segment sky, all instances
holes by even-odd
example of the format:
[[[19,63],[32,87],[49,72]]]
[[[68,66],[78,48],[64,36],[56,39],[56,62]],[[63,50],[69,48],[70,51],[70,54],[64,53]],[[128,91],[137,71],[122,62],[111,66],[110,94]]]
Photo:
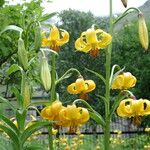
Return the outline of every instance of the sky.
[[[45,9],[45,13],[57,12],[61,12],[59,11],[71,8],[73,9],[87,12],[90,11],[96,16],[107,16],[109,13],[109,0],[50,0],[52,1],[51,3],[47,3],[46,0],[45,1],[42,5]],[[112,0],[113,2],[113,14],[116,14],[122,12],[126,10],[122,4],[121,0]],[[138,7],[144,4],[147,0],[128,0],[128,7]],[[18,3],[24,2],[23,1],[23,0],[7,0],[13,4]],[[25,1],[29,1],[31,0],[27,0]]]
[[[71,8],[74,9],[87,12],[90,11],[95,15],[98,16],[107,16],[109,13],[109,0],[53,0],[53,2],[48,4],[47,3],[43,3],[44,8],[45,6],[45,11],[48,12],[56,11],[58,12],[62,10]],[[126,10],[122,4],[121,0],[113,0],[113,10],[114,14],[122,12]],[[128,7],[138,7],[144,4],[147,0],[128,0]]]

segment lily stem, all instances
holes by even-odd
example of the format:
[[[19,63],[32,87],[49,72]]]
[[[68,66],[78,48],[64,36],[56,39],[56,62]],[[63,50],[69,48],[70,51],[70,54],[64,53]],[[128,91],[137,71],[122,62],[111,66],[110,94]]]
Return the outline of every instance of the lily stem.
[[[56,85],[55,81],[56,83],[56,57],[54,53],[52,53],[52,64],[51,77],[52,81],[51,86],[52,84],[51,88],[50,97],[51,97],[50,100],[51,102],[55,101],[56,95],[56,90],[55,92]]]
[[[55,89],[56,85],[55,86],[56,78],[56,57],[54,53],[52,53],[52,65],[51,76],[52,82],[50,94],[50,101],[51,103],[56,100],[56,93]],[[53,144],[52,129],[52,124],[49,128],[48,126],[48,130],[49,144],[49,150],[54,150]]]
[[[53,146],[53,142],[52,131],[52,126],[51,124],[48,128],[48,133],[49,137],[48,135],[49,141],[49,150],[54,150]]]
[[[106,83],[105,96],[107,103],[105,103],[105,118],[106,126],[104,128],[104,148],[105,150],[109,150],[110,148],[110,139],[109,141],[110,137],[110,116],[109,118],[110,110],[110,84],[109,86],[110,82],[110,78],[111,64],[111,58],[112,44],[110,44],[108,48],[107,50],[106,48]],[[109,0],[110,4],[110,17],[109,21],[110,29],[110,33],[113,37],[113,24],[112,9],[112,0]]]

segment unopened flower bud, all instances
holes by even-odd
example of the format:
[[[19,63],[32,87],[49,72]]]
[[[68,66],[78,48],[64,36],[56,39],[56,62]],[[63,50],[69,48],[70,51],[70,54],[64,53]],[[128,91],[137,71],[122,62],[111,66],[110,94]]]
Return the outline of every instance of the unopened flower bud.
[[[148,32],[144,17],[145,16],[141,13],[140,12],[138,16],[140,18],[138,19],[139,25],[139,36],[140,42],[142,46],[145,50],[145,52],[148,48],[149,43]]]
[[[51,76],[49,67],[47,59],[44,55],[42,58],[41,67],[41,71],[40,76],[41,74],[41,80],[44,87],[46,91],[49,91],[51,87]]]
[[[127,7],[127,4],[128,0],[121,0],[125,8]]]
[[[18,43],[18,55],[19,61],[25,70],[27,70],[28,66],[28,59],[27,52],[25,48],[24,42],[22,38],[19,38]]]
[[[28,81],[25,75],[22,80],[22,86],[21,84],[22,88],[22,92],[23,102],[23,106],[26,107],[30,104],[31,99],[30,94],[30,86]]]

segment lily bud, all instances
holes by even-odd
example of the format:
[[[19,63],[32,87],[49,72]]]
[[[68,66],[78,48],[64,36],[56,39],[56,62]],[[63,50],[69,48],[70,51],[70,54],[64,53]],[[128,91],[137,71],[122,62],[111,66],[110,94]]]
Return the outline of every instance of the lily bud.
[[[140,42],[142,46],[145,50],[145,52],[148,48],[149,43],[148,32],[144,17],[145,16],[141,13],[140,12],[138,16],[139,20],[138,18],[139,26],[139,36]]]
[[[27,52],[25,48],[24,42],[22,38],[19,38],[18,43],[18,55],[19,61],[25,70],[27,70],[28,66],[28,59]]]
[[[121,0],[125,8],[127,7],[127,4],[128,0]]]
[[[22,86],[21,84],[22,88],[22,92],[21,92],[23,99],[23,106],[26,107],[30,104],[31,99],[30,94],[30,86],[28,81],[26,77],[27,76],[23,76],[22,81]]]
[[[41,80],[44,87],[46,91],[49,91],[51,87],[51,77],[50,70],[48,64],[47,58],[44,56],[42,58],[41,67],[41,71],[40,76],[41,74]]]

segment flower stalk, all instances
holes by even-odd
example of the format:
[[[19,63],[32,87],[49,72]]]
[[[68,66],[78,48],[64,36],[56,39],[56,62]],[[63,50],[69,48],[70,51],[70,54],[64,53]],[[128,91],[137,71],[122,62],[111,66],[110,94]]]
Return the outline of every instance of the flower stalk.
[[[56,100],[56,90],[55,92],[56,82],[55,84],[56,80],[56,56],[53,52],[52,55],[52,64],[51,77],[52,82],[51,80],[52,83],[51,86],[50,98],[50,102],[52,102]]]
[[[109,117],[110,111],[110,88],[109,84],[110,80],[111,62],[111,54],[112,48],[112,44],[111,42],[109,46],[106,50],[106,81],[105,96],[107,103],[105,103],[105,120],[106,126],[104,128],[104,148],[105,150],[109,150],[110,146],[110,140],[109,142],[110,136],[110,115]],[[113,16],[112,11],[112,0],[110,0],[110,14],[109,18],[110,16],[109,20],[110,32],[111,36],[113,36],[113,18],[112,14]]]

